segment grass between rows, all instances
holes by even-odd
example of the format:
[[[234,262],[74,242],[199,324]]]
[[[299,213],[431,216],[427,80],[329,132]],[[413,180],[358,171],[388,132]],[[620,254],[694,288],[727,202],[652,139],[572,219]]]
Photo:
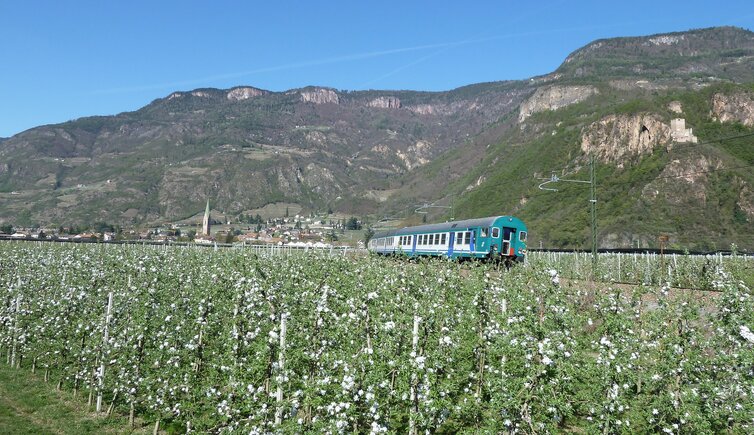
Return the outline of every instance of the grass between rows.
[[[132,431],[125,416],[115,415],[108,417],[103,413],[97,415],[86,403],[86,398],[73,398],[70,391],[57,391],[53,384],[45,383],[41,377],[24,368],[18,369],[13,368],[3,362],[0,365],[0,433],[8,435],[25,434],[73,434],[102,433],[114,434],[125,433],[150,433],[149,428],[139,427]]]

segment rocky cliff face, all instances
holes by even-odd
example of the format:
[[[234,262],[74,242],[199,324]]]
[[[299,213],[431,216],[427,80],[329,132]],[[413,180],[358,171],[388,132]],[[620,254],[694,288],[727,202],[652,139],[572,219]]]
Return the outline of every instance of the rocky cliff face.
[[[663,122],[659,115],[650,113],[635,115],[609,115],[588,126],[582,131],[581,142],[581,148],[584,153],[595,155],[600,161],[617,164],[622,167],[626,161],[634,159],[639,156],[651,153],[656,146],[665,146],[669,148],[671,143],[671,128]]]
[[[367,103],[367,106],[370,107],[388,109],[394,109],[401,108],[401,102],[399,98],[395,97],[390,97],[382,96],[372,100]]]
[[[339,104],[339,98],[338,94],[334,91],[330,89],[320,88],[315,89],[307,91],[301,91],[301,98],[303,102],[318,104]]]
[[[227,92],[226,97],[228,100],[235,101],[239,101],[246,100],[253,97],[264,95],[266,92],[262,90],[256,88],[250,87],[237,87],[239,88],[234,88]]]
[[[528,117],[535,113],[547,110],[556,110],[563,107],[583,101],[599,91],[593,86],[549,86],[551,87],[538,88],[534,94],[528,99],[522,103],[519,114],[519,122],[525,121]]]
[[[720,122],[739,122],[744,125],[749,126],[754,126],[754,96],[750,93],[739,93],[728,95],[720,93],[715,93],[712,98],[712,104],[711,117]]]
[[[426,141],[417,141],[416,143],[408,147],[405,152],[400,150],[396,152],[397,155],[409,171],[418,167],[426,164],[429,162],[432,155],[432,144]]]
[[[655,181],[645,186],[642,192],[645,197],[656,199],[661,195],[663,200],[672,204],[681,204],[690,200],[697,201],[703,205],[707,200],[708,179],[710,171],[718,170],[724,167],[720,160],[707,157],[708,156],[691,156],[671,160],[665,167]],[[681,185],[674,189],[663,187],[669,184]],[[680,196],[678,192],[684,192]]]

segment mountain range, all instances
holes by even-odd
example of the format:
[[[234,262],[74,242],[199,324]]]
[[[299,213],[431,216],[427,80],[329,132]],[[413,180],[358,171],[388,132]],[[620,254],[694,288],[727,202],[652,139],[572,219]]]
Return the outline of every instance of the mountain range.
[[[595,162],[600,247],[656,246],[659,234],[670,236],[670,246],[686,248],[754,247],[754,32],[734,27],[720,27],[656,35],[598,40],[570,54],[555,72],[525,80],[475,84],[444,92],[371,90],[346,91],[314,86],[277,93],[249,86],[174,92],[133,112],[91,117],[31,129],[0,141],[0,223],[59,225],[105,222],[137,226],[196,220],[209,198],[214,212],[232,219],[238,215],[270,212],[284,206],[301,213],[333,211],[394,225],[498,214],[514,214],[529,223],[532,246],[585,247],[589,239],[589,185],[562,181],[537,187],[549,179],[588,181],[590,158]],[[426,202],[428,215],[413,213]]]

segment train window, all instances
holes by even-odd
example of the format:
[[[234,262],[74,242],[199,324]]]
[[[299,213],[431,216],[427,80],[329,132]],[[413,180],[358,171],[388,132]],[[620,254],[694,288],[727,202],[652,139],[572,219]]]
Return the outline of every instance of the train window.
[[[493,228],[492,231],[492,237],[494,238],[498,238],[500,235],[500,229],[498,228]]]
[[[465,244],[470,244],[471,240],[471,232],[469,231],[467,232],[465,232]]]
[[[457,234],[456,232],[456,238],[457,244],[463,244],[463,234],[462,232],[458,232]]]
[[[488,237],[488,229],[487,227],[483,227],[482,229],[481,227],[481,237],[485,237],[484,238]]]
[[[446,235],[444,232],[441,236],[441,241],[440,243],[444,245],[446,242]]]
[[[526,241],[527,236],[527,232],[525,231],[521,231],[519,234],[519,240],[522,241]]]

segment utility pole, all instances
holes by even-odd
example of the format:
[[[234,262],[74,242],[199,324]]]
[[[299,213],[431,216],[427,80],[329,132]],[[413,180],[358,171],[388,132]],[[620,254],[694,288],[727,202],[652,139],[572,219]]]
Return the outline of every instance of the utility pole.
[[[590,200],[591,208],[591,221],[592,243],[592,252],[593,270],[596,266],[597,262],[597,232],[596,209],[596,186],[595,163],[594,153],[592,154],[590,160],[590,186],[591,196]]]

